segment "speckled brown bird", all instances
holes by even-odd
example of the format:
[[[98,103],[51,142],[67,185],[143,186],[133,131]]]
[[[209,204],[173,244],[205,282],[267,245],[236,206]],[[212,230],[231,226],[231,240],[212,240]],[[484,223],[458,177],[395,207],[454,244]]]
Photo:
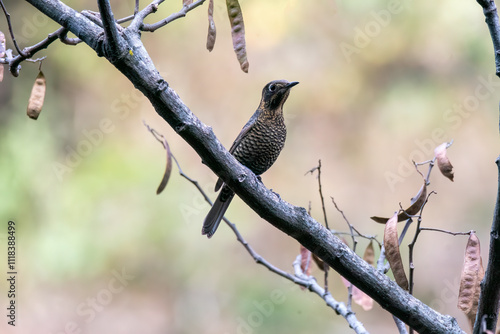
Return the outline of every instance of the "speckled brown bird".
[[[257,110],[243,128],[229,150],[239,162],[248,168],[257,175],[260,175],[266,171],[273,165],[284,146],[286,137],[286,129],[283,114],[283,106],[289,95],[290,89],[299,82],[289,82],[285,80],[277,80],[269,83],[263,88],[261,101]],[[234,196],[234,192],[220,179],[216,182],[215,191],[219,190],[222,187],[221,191],[205,219],[201,233],[210,239],[216,231],[230,203]]]

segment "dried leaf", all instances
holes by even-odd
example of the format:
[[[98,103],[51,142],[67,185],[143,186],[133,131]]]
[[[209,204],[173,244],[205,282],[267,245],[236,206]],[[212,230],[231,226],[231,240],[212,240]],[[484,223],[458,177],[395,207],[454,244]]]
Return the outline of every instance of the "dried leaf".
[[[352,285],[352,297],[354,302],[359,305],[366,311],[372,309],[373,305],[373,299],[366,294],[361,290],[354,285]],[[351,286],[351,283],[342,276],[341,277],[342,281],[344,285],[348,288]]]
[[[404,269],[399,247],[397,228],[398,217],[396,212],[387,222],[385,226],[384,233],[384,245],[386,253],[386,257],[389,263],[393,273],[395,279],[398,285],[403,289],[408,290],[408,281]]]
[[[400,213],[397,220],[398,222],[406,220],[411,216],[417,214],[420,210],[425,202],[427,194],[427,190],[425,180],[424,183],[415,197],[412,198],[410,206],[405,211]],[[384,224],[390,219],[381,217],[373,216],[371,219],[378,223]]]
[[[183,6],[187,6],[191,4],[192,4],[193,0],[183,0]]]
[[[27,115],[31,118],[36,120],[40,113],[43,106],[46,88],[46,80],[42,71],[40,71],[36,79],[31,92],[27,109]]]
[[[159,194],[164,190],[169,180],[172,168],[172,156],[169,145],[166,139],[163,139],[163,144],[167,154],[167,159],[166,168],[163,177],[159,186],[156,193]]]
[[[454,177],[453,167],[447,156],[447,148],[449,144],[445,142],[437,147],[434,151],[434,152],[437,162],[439,169],[443,175],[452,181],[453,181]]]
[[[363,261],[364,259],[368,264],[373,265],[375,261],[375,255],[373,246],[373,242],[372,239],[365,250],[363,257]]]
[[[216,28],[213,16],[214,5],[213,2],[215,0],[209,0],[208,13],[208,19],[209,23],[208,30],[207,42],[206,46],[209,52],[210,51],[211,52],[213,50],[216,38]]]
[[[243,18],[241,8],[239,4],[238,0],[226,0],[227,9],[230,22],[232,29],[232,33],[233,47],[236,54],[242,70],[247,74],[249,65],[247,58],[245,40],[245,32]]]
[[[312,275],[311,274],[311,253],[308,249],[301,245],[300,244],[301,264],[301,268],[302,272],[308,276]]]
[[[479,240],[474,232],[471,232],[467,243],[461,276],[459,293],[457,307],[466,314],[473,327],[476,316],[480,291],[480,283],[484,276],[484,270],[482,263],[480,244]]]

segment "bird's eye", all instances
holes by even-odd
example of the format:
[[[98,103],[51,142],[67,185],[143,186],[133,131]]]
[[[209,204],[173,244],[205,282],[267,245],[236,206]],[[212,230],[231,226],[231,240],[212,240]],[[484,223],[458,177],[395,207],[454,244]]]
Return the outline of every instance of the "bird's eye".
[[[269,91],[274,92],[276,89],[276,84],[271,84],[269,87]]]

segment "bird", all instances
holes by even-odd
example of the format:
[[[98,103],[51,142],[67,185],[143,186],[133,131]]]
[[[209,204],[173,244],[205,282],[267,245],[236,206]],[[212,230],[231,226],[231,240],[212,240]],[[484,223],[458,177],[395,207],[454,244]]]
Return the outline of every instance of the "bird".
[[[286,137],[286,128],[283,115],[283,106],[289,95],[290,89],[300,82],[290,82],[286,80],[276,80],[270,82],[264,86],[260,103],[256,111],[242,129],[230,148],[229,151],[240,163],[248,168],[255,174],[259,176],[270,168],[274,163],[278,157],[284,146]],[[210,238],[214,235],[227,209],[235,194],[228,185],[219,178],[215,186],[215,191],[221,190],[211,209],[208,213],[203,223],[202,234]]]

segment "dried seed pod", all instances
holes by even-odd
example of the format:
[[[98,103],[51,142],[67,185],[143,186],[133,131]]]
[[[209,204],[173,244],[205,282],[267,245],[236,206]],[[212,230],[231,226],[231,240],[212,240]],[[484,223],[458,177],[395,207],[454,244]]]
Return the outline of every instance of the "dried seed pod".
[[[227,9],[230,22],[232,28],[232,32],[233,47],[241,68],[246,74],[248,71],[249,64],[247,59],[245,37],[245,31],[242,13],[238,0],[226,0]]]
[[[40,113],[43,106],[46,88],[46,80],[44,75],[41,70],[36,78],[36,79],[31,92],[27,109],[27,113],[28,117],[36,120]]]
[[[172,156],[169,145],[166,139],[163,140],[163,145],[165,149],[167,156],[166,168],[162,179],[160,184],[157,189],[157,194],[160,194],[165,188],[169,180],[171,174],[172,166]]]
[[[366,248],[363,256],[363,260],[365,260],[368,264],[373,265],[375,261],[375,255],[373,245],[373,241],[372,239]]]
[[[403,289],[408,290],[408,281],[404,269],[399,247],[397,228],[397,212],[387,222],[385,226],[384,233],[384,245],[387,259],[389,263],[395,279],[397,284]]]
[[[454,177],[453,167],[450,161],[447,156],[447,148],[449,144],[445,142],[437,147],[434,151],[434,152],[437,162],[439,169],[443,175],[452,181],[453,181]]]
[[[484,276],[484,269],[482,263],[480,244],[479,240],[474,232],[471,232],[466,247],[463,268],[461,274],[460,286],[457,307],[465,313],[473,326],[476,316],[480,292],[480,283]]]
[[[208,17],[209,25],[208,30],[207,43],[206,48],[207,46],[208,51],[212,51],[214,47],[216,38],[216,28],[213,16],[214,5],[213,2],[215,0],[211,0],[209,1],[208,12]]]
[[[425,180],[424,183],[420,189],[416,196],[411,199],[411,205],[405,211],[400,213],[397,220],[398,222],[406,220],[411,216],[417,214],[420,210],[425,202],[427,194],[427,190]],[[390,218],[386,218],[374,216],[369,219],[371,219],[378,223],[385,224]]]

